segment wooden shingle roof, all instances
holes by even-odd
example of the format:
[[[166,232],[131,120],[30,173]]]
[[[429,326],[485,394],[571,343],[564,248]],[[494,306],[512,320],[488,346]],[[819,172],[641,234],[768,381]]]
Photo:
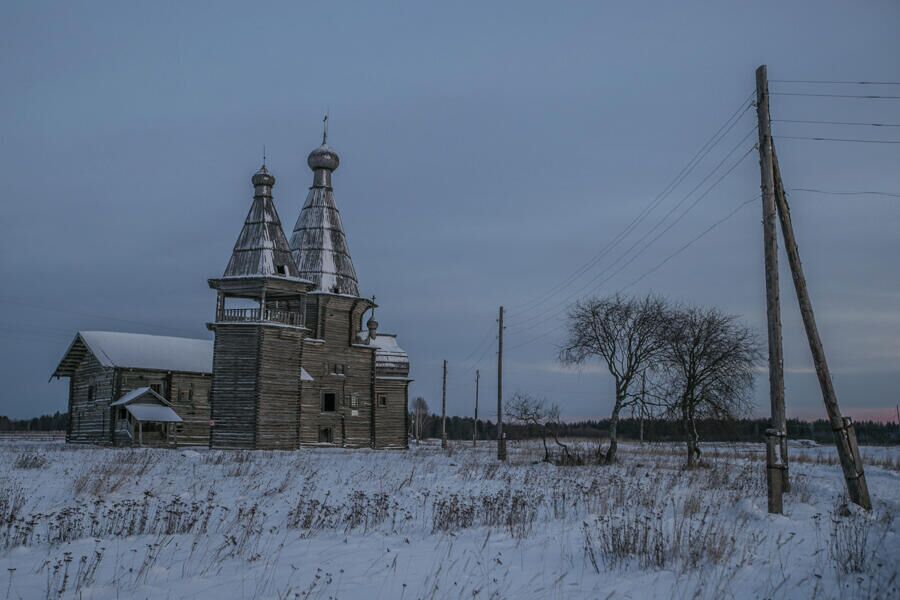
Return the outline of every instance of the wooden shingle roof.
[[[290,246],[301,277],[313,282],[318,291],[359,297],[358,281],[349,250],[340,215],[335,202],[330,176],[340,163],[337,154],[323,141],[322,145],[311,153],[308,162],[314,174],[314,180],[293,231]]]
[[[254,192],[253,202],[237,240],[223,278],[272,277],[301,280],[273,201],[272,188],[276,180],[264,166],[253,176]]]

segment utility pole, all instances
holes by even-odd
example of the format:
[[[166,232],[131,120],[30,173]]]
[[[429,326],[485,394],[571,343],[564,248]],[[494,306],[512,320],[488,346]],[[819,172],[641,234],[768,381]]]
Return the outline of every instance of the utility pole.
[[[480,370],[476,370],[475,403],[474,419],[473,428],[473,447],[477,447],[478,423],[478,412],[479,398],[480,376]]]
[[[448,446],[446,424],[446,396],[447,374],[447,362],[446,358],[443,362],[442,398],[442,440],[441,445],[442,449],[446,449]]]
[[[502,390],[503,374],[502,370],[503,362],[503,355],[504,309],[501,305],[499,308],[498,331],[498,365],[497,406],[497,418],[498,460],[505,461],[507,457],[505,436],[503,432],[503,419]]]
[[[871,503],[855,432],[850,417],[842,417],[822,343],[819,335],[794,233],[790,212],[777,159],[773,149],[773,163],[777,208],[798,302],[826,409],[835,438],[837,450],[851,501],[867,510],[871,510]]]
[[[646,370],[642,371],[641,384],[641,401],[639,405],[640,412],[639,421],[640,424],[639,429],[639,435],[640,445],[643,445],[644,441],[644,418],[645,396]]]
[[[756,89],[762,201],[767,319],[769,380],[772,428],[767,430],[767,446],[775,446],[767,451],[767,472],[769,513],[782,513],[782,493],[788,491],[786,423],[784,397],[783,356],[779,292],[776,217],[773,147],[770,127],[769,98],[766,66],[762,65],[756,71]]]

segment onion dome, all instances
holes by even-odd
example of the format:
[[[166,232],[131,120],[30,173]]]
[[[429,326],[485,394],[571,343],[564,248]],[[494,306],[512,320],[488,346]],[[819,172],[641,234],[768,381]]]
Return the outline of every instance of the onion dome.
[[[275,184],[275,177],[271,174],[270,174],[265,165],[262,165],[260,169],[252,176],[252,183],[254,187],[260,186],[273,187]]]
[[[338,168],[340,160],[336,152],[327,145],[324,141],[320,146],[312,151],[309,155],[307,160],[309,168],[313,170],[325,169],[330,171],[334,171]]]

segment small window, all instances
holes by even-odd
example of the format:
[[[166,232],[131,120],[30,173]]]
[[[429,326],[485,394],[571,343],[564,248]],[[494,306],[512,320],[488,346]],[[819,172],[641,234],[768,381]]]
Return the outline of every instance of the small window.
[[[352,393],[350,399],[350,403],[351,409],[358,409],[359,407],[359,394],[357,393]]]
[[[321,443],[333,443],[333,436],[331,428],[326,427],[319,429],[318,441]]]
[[[383,407],[387,407],[387,396],[385,395],[379,395],[378,397],[379,405]]]
[[[88,386],[87,393],[87,400],[90,401],[94,400],[95,396],[95,386],[92,384]]]
[[[336,393],[330,392],[325,392],[322,396],[322,412],[335,412],[337,400]]]
[[[346,375],[346,367],[344,364],[332,363],[331,366],[331,373],[337,375]]]
[[[275,266],[276,273],[279,275],[286,275],[286,269],[285,265],[281,264],[279,264]]]
[[[162,396],[162,384],[158,383],[154,384],[152,384],[149,386],[151,390],[158,394]]]

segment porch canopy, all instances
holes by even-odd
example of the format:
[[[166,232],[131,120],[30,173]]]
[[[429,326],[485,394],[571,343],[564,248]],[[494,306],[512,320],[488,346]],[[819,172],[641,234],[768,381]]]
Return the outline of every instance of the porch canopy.
[[[146,404],[132,404],[125,407],[135,420],[143,422],[154,422],[175,423],[182,422],[182,419],[177,415],[173,409],[167,406],[162,406]]]
[[[182,421],[166,400],[149,387],[142,387],[131,391],[124,395],[118,400],[112,403],[111,406],[121,406],[125,408],[135,421],[144,422],[177,423]]]

